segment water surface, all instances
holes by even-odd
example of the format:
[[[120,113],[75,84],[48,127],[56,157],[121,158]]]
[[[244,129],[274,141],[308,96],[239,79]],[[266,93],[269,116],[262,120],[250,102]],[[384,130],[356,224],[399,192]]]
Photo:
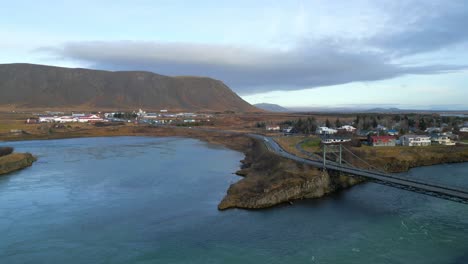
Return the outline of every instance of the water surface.
[[[243,154],[191,139],[135,137],[118,137],[114,138],[89,138],[7,143],[16,147],[18,151],[30,151],[40,159],[30,168],[0,178],[0,263],[438,263],[468,263],[468,206],[371,183],[360,185],[326,198],[295,203],[293,206],[281,206],[263,211],[233,210],[219,212],[216,207],[230,185],[241,178],[231,174],[238,169]],[[434,166],[412,170],[407,177],[427,177],[460,186],[468,186],[468,164]]]

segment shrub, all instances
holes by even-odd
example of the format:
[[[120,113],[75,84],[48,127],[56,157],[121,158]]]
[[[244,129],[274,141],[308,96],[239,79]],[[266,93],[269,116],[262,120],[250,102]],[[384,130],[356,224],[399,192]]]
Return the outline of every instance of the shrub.
[[[11,147],[0,147],[0,157],[3,156],[4,156],[8,155],[12,153],[14,149]]]

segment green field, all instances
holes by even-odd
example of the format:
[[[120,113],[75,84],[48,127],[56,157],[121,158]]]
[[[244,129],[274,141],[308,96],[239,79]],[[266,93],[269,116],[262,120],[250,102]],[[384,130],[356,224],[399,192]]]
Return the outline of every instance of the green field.
[[[320,149],[320,145],[321,141],[320,138],[312,138],[304,141],[301,145],[301,146],[304,150],[313,152],[321,150]]]

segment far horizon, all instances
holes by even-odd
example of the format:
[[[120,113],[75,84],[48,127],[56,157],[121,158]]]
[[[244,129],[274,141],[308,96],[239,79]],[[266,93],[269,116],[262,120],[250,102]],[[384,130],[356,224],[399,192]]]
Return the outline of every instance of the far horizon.
[[[4,3],[4,10],[8,10],[8,15],[0,16],[0,31],[4,37],[1,47],[0,63],[30,63],[66,67],[75,67],[105,70],[143,70],[171,76],[177,75],[205,76],[221,80],[248,102],[252,104],[264,102],[278,104],[287,108],[364,106],[387,107],[424,110],[468,110],[466,79],[468,71],[467,57],[468,35],[464,33],[464,25],[468,23],[468,6],[462,1],[386,1],[375,3],[365,1],[349,2],[320,1],[316,2],[297,1],[272,3],[268,1],[227,3],[222,4],[211,1],[200,1],[195,4],[178,1],[139,4],[109,1],[93,2],[86,0],[79,4],[50,1],[49,5],[37,6],[21,1]],[[104,12],[111,4],[112,12]]]

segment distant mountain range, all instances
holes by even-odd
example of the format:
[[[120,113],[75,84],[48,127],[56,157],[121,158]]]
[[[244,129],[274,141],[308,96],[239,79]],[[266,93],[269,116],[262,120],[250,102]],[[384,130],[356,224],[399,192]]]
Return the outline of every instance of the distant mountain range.
[[[298,113],[381,113],[385,114],[398,113],[455,113],[468,113],[468,111],[462,110],[424,109],[404,109],[389,107],[391,108],[374,108],[352,107],[295,107],[290,109],[290,111]]]
[[[288,109],[276,104],[264,103],[260,103],[258,104],[254,104],[255,107],[268,111],[275,112],[288,112],[292,111]]]
[[[104,109],[134,109],[141,108],[149,110],[157,110],[162,109],[190,111],[225,111],[248,112],[261,111],[242,99],[221,81],[204,77],[191,77],[187,76],[171,77],[143,71],[125,71],[115,72],[98,70],[65,68],[30,64],[0,64],[0,106],[27,108]]]

